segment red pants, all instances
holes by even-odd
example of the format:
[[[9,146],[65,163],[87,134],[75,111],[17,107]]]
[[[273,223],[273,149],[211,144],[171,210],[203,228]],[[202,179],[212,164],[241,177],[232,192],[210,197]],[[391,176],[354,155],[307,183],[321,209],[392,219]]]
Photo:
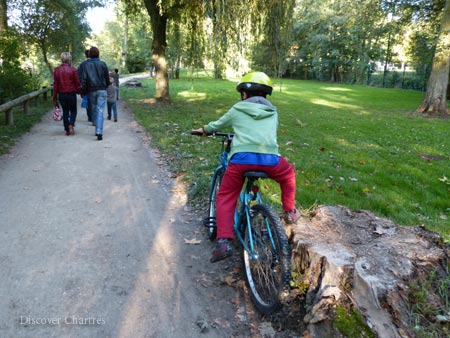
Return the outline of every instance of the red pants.
[[[216,203],[217,238],[225,238],[234,239],[234,233],[233,229],[234,221],[234,215],[236,206],[244,181],[244,172],[249,171],[263,171],[272,179],[280,184],[281,194],[281,200],[283,208],[286,211],[295,209],[296,180],[293,166],[281,156],[278,165],[272,166],[237,164],[229,163],[228,167],[223,177],[218,193]]]

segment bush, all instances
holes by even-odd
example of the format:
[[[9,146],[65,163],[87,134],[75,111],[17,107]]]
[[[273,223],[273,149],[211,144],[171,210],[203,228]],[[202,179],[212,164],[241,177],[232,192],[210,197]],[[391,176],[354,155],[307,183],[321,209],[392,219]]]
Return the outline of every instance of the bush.
[[[126,66],[129,72],[132,73],[137,73],[144,72],[146,68],[146,60],[143,58],[138,56],[132,57],[133,56],[127,58]]]
[[[21,48],[20,41],[13,33],[7,34],[9,35],[4,34],[0,36],[0,52],[1,50],[0,58],[2,62],[0,66],[0,104],[1,104],[8,100],[11,100],[35,89],[32,75],[22,68],[19,61],[21,58]]]

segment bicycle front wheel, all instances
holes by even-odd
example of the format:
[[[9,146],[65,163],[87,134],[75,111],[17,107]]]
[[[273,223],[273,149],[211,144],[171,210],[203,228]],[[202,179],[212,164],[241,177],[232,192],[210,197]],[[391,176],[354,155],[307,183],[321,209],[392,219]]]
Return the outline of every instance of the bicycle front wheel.
[[[243,248],[242,253],[242,260],[244,268],[245,279],[250,292],[251,299],[258,311],[268,315],[279,309],[281,305],[281,297],[284,292],[288,291],[291,278],[290,265],[290,251],[287,237],[282,226],[279,218],[275,211],[268,206],[263,204],[258,204],[251,208],[250,229],[245,227],[244,239],[245,243],[249,250]],[[253,237],[253,250],[251,250],[250,235]]]
[[[207,232],[208,238],[212,241],[216,240],[217,235],[216,212],[216,200],[218,192],[222,179],[224,173],[224,169],[220,169],[215,175],[211,185],[210,196],[209,200],[208,217],[206,222],[205,220],[205,225],[207,228]]]

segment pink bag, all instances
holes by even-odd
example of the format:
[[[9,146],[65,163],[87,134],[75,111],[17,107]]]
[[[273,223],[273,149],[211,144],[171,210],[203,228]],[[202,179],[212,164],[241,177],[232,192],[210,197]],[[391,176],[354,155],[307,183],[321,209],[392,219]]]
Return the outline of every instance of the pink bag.
[[[55,105],[53,115],[53,120],[57,121],[61,121],[62,117],[61,111],[58,105]]]

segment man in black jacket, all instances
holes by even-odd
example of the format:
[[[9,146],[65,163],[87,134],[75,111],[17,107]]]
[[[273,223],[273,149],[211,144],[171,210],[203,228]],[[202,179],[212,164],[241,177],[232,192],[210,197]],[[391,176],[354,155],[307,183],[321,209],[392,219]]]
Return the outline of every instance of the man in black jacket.
[[[86,58],[87,59],[80,63],[80,64],[77,69],[78,75],[79,79],[83,73],[83,70],[85,66],[86,62],[90,61],[89,60],[89,49],[86,49],[85,52],[85,56]],[[86,100],[87,106],[85,106],[88,119],[89,122],[92,122],[93,125],[95,125],[93,120],[92,119],[92,114],[90,108],[91,110],[88,100],[88,95],[84,95],[83,97],[83,101]],[[84,107],[83,104],[82,107]]]
[[[106,63],[99,59],[99,49],[96,47],[90,47],[89,54],[90,59],[83,63],[83,67],[80,67],[80,72],[79,76],[82,88],[83,95],[88,95],[88,100],[92,116],[92,121],[94,122],[96,130],[96,135],[98,140],[103,140],[103,113],[107,98],[107,88],[110,84],[109,73]]]

